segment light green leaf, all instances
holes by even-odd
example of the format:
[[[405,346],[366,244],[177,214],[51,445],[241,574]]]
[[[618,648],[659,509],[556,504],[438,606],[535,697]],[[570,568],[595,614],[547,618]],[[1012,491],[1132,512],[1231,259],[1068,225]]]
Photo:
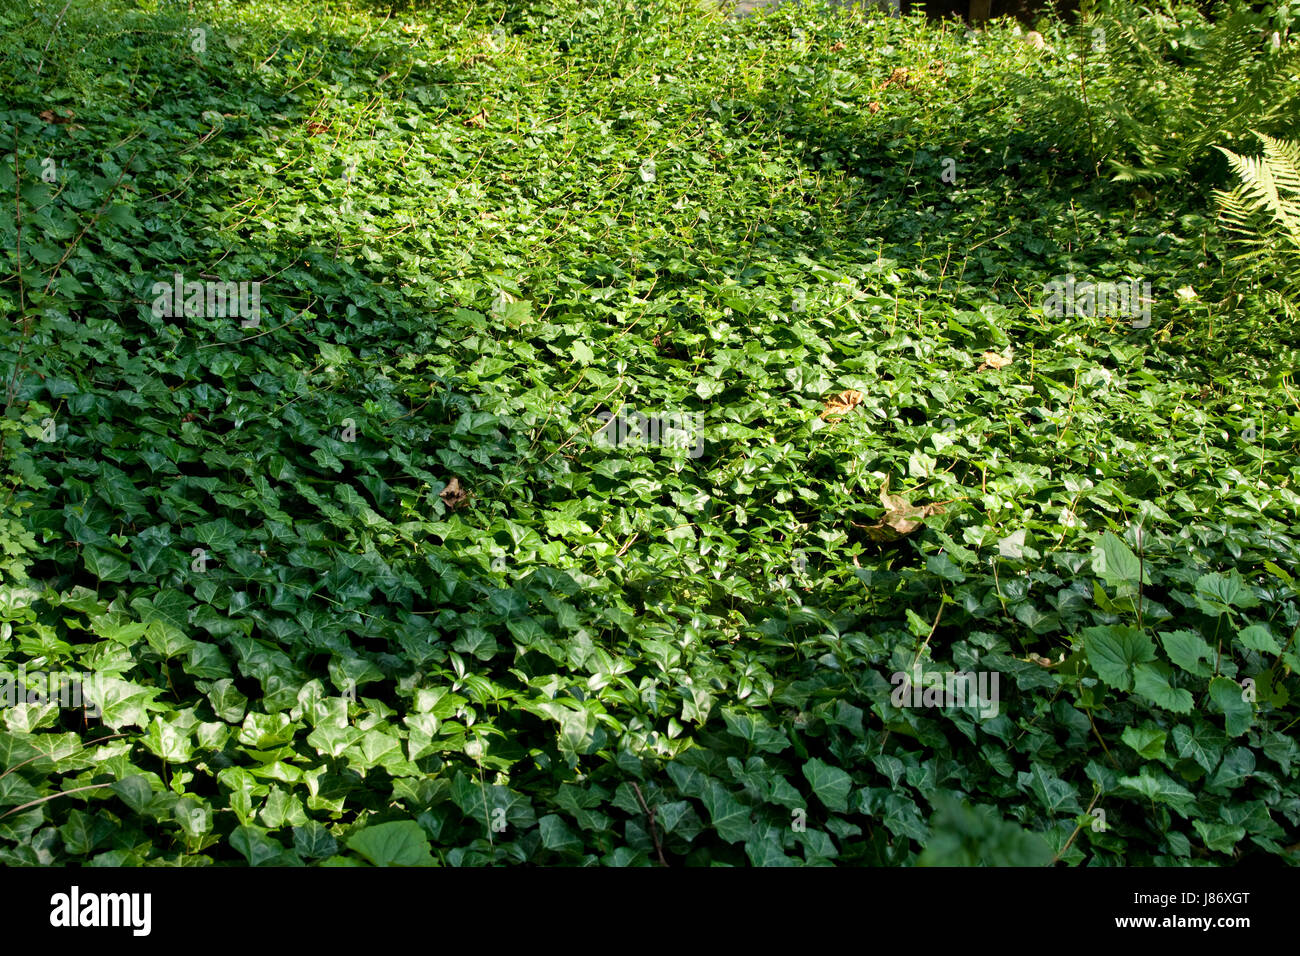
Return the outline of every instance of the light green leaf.
[[[1137,664],[1133,669],[1134,693],[1161,708],[1182,714],[1190,712],[1193,705],[1193,697],[1190,691],[1183,688],[1173,688],[1169,682],[1169,665],[1161,663]]]
[[[1162,646],[1172,662],[1181,669],[1199,677],[1211,677],[1213,672],[1210,662],[1215,658],[1215,651],[1197,632],[1188,630],[1180,630],[1159,634]]]
[[[368,825],[348,839],[347,846],[377,866],[435,866],[436,862],[432,855],[429,841],[419,824],[411,820]]]
[[[1242,629],[1238,634],[1238,641],[1245,647],[1251,650],[1274,655],[1280,654],[1282,649],[1267,624],[1255,624]]]
[[[1161,803],[1169,806],[1182,816],[1186,816],[1195,803],[1195,798],[1191,792],[1164,773],[1153,769],[1149,766],[1143,766],[1138,776],[1123,777],[1118,781],[1121,788],[1134,791],[1154,803]]]
[[[1226,854],[1231,854],[1236,845],[1245,837],[1246,832],[1244,827],[1231,826],[1214,822],[1209,822],[1195,818],[1192,822],[1195,830],[1201,837],[1206,848],[1214,852]]]
[[[1151,639],[1143,632],[1131,627],[1119,625],[1089,627],[1083,630],[1085,652],[1089,663],[1102,681],[1112,688],[1127,691],[1133,687],[1133,669],[1136,664],[1153,661],[1155,657],[1155,646]]]
[[[1254,718],[1254,707],[1246,697],[1246,693],[1242,686],[1227,677],[1215,677],[1209,684],[1209,697],[1215,709],[1224,714],[1226,731],[1229,737],[1239,736],[1249,730]]]
[[[1258,605],[1258,600],[1243,580],[1239,572],[1234,568],[1226,575],[1216,572],[1203,575],[1196,581],[1196,601],[1201,610],[1213,616],[1217,616],[1227,612],[1231,608],[1249,608]]]
[[[1151,726],[1146,726],[1141,728],[1127,727],[1123,731],[1121,740],[1146,760],[1162,760],[1165,755],[1166,732]]]
[[[1111,586],[1126,583],[1136,584],[1139,578],[1141,566],[1138,558],[1123,540],[1111,532],[1106,531],[1092,549],[1092,567],[1094,572]]]

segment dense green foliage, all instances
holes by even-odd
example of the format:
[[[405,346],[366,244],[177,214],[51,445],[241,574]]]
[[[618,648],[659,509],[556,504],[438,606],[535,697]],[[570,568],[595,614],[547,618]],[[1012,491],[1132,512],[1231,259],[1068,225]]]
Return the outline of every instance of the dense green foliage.
[[[1029,123],[1012,76],[1043,73],[1044,97],[1078,70],[1000,22],[972,38],[937,24],[789,6],[738,22],[695,3],[540,0],[399,7],[289,3],[14,2],[0,8],[0,198],[0,349],[6,381],[0,664],[98,675],[99,716],[34,700],[0,710],[0,859],[8,863],[885,864],[922,863],[1225,864],[1251,857],[1295,862],[1300,796],[1295,634],[1300,621],[1292,330],[1238,289],[1209,188],[1230,183],[1222,154],[1210,173],[1151,192],[1099,176],[1087,128]],[[1043,285],[1063,275],[1152,283],[1151,321],[1044,310]],[[261,281],[260,325],[210,315],[160,316],[154,286],[183,279]],[[913,669],[997,675],[998,708],[895,706],[890,676]],[[698,414],[703,450],[596,443],[604,411]]]

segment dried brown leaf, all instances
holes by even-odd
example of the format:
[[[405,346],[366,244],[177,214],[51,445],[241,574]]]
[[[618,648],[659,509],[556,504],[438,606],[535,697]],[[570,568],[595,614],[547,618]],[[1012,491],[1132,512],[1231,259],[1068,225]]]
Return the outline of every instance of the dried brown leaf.
[[[453,476],[439,496],[449,509],[456,510],[466,504],[470,497],[470,493],[461,487],[459,479]]]
[[[1058,666],[1066,660],[1066,655],[1063,651],[1057,661],[1053,661],[1046,657],[1035,653],[1030,653],[1028,656],[1030,661],[1044,668],[1053,668]]]
[[[881,84],[881,89],[886,89],[893,85],[899,85],[907,88],[911,79],[909,71],[904,68],[900,67],[894,69],[890,76]]]
[[[992,351],[985,351],[982,356],[982,364],[978,367],[977,371],[981,371],[987,368],[999,370],[1013,363],[1011,358]]]
[[[895,541],[920,529],[925,519],[933,515],[944,513],[945,509],[941,503],[933,503],[921,506],[914,505],[902,496],[889,493],[889,482],[887,478],[881,489],[880,496],[881,505],[887,510],[878,523],[870,526],[857,525],[865,530],[870,539],[877,542],[886,542]]]
[[[825,409],[819,417],[823,418],[842,415],[860,404],[866,398],[862,392],[854,390],[845,390],[827,400]]]

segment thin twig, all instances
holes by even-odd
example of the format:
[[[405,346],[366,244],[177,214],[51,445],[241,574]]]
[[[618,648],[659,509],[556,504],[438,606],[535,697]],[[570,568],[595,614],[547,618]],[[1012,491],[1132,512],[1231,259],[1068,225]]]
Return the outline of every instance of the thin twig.
[[[58,17],[43,51],[41,60],[35,75],[40,76],[45,62],[46,55],[51,44],[60,27],[67,10],[71,4],[71,0],[68,0]]]
[[[53,285],[54,279],[59,270],[74,252],[90,228],[94,226],[108,206],[130,167],[140,152],[138,148],[123,166],[121,172],[106,196],[103,203],[88,223],[81,230],[66,250],[64,254],[51,270],[49,280],[43,294],[48,294]]]
[[[12,809],[5,813],[0,815],[0,820],[8,816],[33,806],[43,803],[61,796],[96,789],[113,786],[111,783],[103,783],[99,784],[94,784],[55,793],[21,805]]]
[[[1076,828],[1060,851],[1053,858],[1050,865],[1055,864],[1068,850],[1082,828],[1083,824],[1076,824]],[[1085,813],[1091,816],[1091,812],[1101,794],[1101,790],[1097,790],[1094,795]]]
[[[1,779],[19,768],[48,756],[42,753],[28,759],[6,769],[0,776]],[[95,739],[84,745],[82,749],[84,750],[86,746],[97,744],[109,740],[126,736],[126,733],[119,733]]]
[[[647,816],[650,832],[654,842],[660,865],[667,868],[668,864],[664,856],[655,821],[656,811],[649,808],[637,784],[632,782],[632,787],[638,800]]]

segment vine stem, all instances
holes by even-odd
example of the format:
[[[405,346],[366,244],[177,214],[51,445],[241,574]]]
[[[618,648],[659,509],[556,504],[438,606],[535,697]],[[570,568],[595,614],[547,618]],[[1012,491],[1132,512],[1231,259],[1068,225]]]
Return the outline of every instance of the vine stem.
[[[21,805],[10,810],[0,815],[1,819],[23,810],[62,796],[95,789],[99,789],[112,786],[111,782],[89,785],[55,793]]]
[[[51,32],[43,51],[41,60],[36,71],[36,75],[40,77],[46,57],[46,56],[55,36],[59,29],[66,13],[71,4],[71,0],[68,0],[61,11]]]
[[[637,784],[632,782],[632,787],[641,806],[646,814],[651,835],[653,839],[660,865],[665,867],[669,866],[664,856],[662,847],[655,821],[656,812],[649,808]]]
[[[12,766],[6,769],[0,776],[1,779],[21,767],[41,759],[47,756],[46,754],[37,754],[37,755]],[[96,744],[110,740],[127,736],[127,733],[118,733],[93,740],[82,748],[84,750],[86,746],[92,746]]]
[[[1083,824],[1076,824],[1075,829],[1060,851],[1054,855],[1050,865],[1056,864],[1068,850],[1082,828]],[[1093,798],[1086,810],[1085,813],[1090,815],[1092,810],[1101,794],[1101,790],[1097,790],[1094,794]]]

